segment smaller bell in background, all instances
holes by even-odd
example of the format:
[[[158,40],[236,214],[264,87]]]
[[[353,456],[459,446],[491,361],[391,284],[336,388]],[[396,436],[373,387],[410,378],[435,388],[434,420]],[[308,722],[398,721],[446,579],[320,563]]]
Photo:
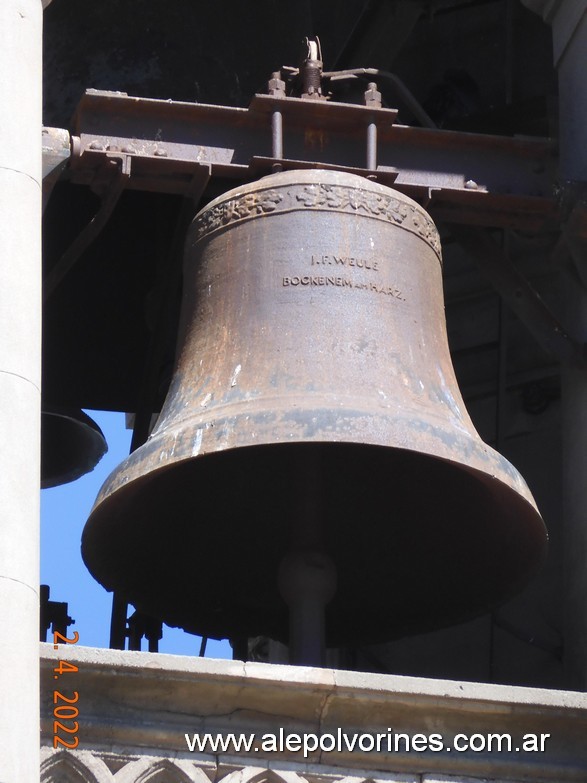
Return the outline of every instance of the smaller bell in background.
[[[108,449],[103,433],[97,424],[86,414],[80,410],[52,406],[44,404],[41,413],[41,488],[46,489],[73,481],[94,469]]]

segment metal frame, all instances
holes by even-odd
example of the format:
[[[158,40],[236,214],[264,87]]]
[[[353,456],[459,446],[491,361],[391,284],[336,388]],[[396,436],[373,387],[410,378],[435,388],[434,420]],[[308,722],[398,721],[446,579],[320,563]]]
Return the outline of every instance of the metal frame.
[[[500,227],[535,232],[559,230],[564,220],[564,191],[554,192],[555,144],[548,139],[514,138],[396,125],[397,110],[381,108],[375,83],[365,95],[365,105],[348,104],[307,97],[285,97],[284,83],[274,75],[269,95],[254,95],[249,108],[241,108],[132,97],[125,93],[87,90],[74,115],[69,166],[64,173],[72,183],[87,185],[102,195],[102,207],[45,280],[45,298],[106,223],[123,189],[183,195],[193,200],[195,188],[199,200],[209,182],[221,180],[228,186],[251,181],[280,169],[321,168],[352,172],[391,186],[415,199],[430,211],[434,218],[452,225],[452,233],[470,249],[472,244],[485,250],[473,254],[511,307],[552,354],[584,364],[584,347],[572,339],[545,308],[527,282],[500,261],[488,238],[472,227]],[[62,171],[66,131],[46,128],[43,137],[53,143],[44,146],[47,171],[52,171],[56,143]],[[584,209],[578,222],[575,209],[572,236],[586,235]]]
[[[530,231],[554,230],[559,226],[558,204],[553,190],[555,146],[551,140],[504,137],[395,125],[397,112],[392,109],[270,95],[256,95],[247,109],[132,97],[128,94],[88,90],[80,102],[74,117],[71,160],[67,175],[73,183],[92,185],[111,156],[132,158],[131,172],[127,185],[129,189],[188,195],[197,166],[210,167],[211,177],[240,182],[251,181],[275,170],[276,164],[283,170],[298,168],[331,168],[358,173],[392,186],[421,202],[437,219],[466,224],[514,228]],[[281,117],[281,144],[275,144],[272,118],[277,112]],[[377,134],[377,168],[367,168],[367,161],[373,163],[373,128]],[[272,157],[276,148],[284,157]]]

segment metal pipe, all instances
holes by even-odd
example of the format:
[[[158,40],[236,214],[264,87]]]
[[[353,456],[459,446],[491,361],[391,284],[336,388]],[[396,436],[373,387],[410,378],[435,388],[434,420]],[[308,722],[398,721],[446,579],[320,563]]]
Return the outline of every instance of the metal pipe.
[[[278,160],[283,158],[283,121],[282,114],[279,110],[272,113],[272,157]],[[277,172],[282,170],[282,166],[281,163],[273,163],[273,172]]]
[[[323,77],[335,80],[357,77],[375,77],[386,80],[393,88],[396,93],[403,101],[423,127],[434,128],[438,127],[429,116],[419,102],[400,78],[391,72],[375,68],[357,68],[337,71],[324,72]]]
[[[377,167],[377,127],[375,123],[369,123],[367,127],[367,145],[366,168],[371,171],[375,171]]]

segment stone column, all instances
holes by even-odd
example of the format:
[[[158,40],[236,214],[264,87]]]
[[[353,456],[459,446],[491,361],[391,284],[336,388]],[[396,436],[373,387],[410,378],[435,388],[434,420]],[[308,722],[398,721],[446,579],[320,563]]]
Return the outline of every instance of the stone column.
[[[567,685],[575,689],[587,690],[587,369],[574,365],[566,365],[562,369],[564,532],[564,597],[565,613],[564,648]],[[570,206],[587,214],[587,204],[581,204],[587,197],[587,0],[525,0],[526,5],[543,16],[544,20],[552,25],[554,62],[558,72],[559,90],[559,138],[560,144],[559,179],[564,188],[567,182],[585,183],[583,194]],[[572,258],[572,265],[565,304],[565,322],[575,337],[587,344],[587,231],[582,230],[575,211],[563,229]]]
[[[587,369],[574,366],[565,366],[562,373],[563,439],[564,581],[565,620],[564,633],[565,664],[568,686],[580,690],[587,690]],[[559,77],[560,147],[559,176],[562,182],[567,180],[587,182],[587,0],[563,0],[551,14],[555,62]],[[587,243],[582,243],[578,237],[569,236],[576,278],[567,287],[567,320],[574,335],[587,344]]]
[[[39,533],[38,528],[39,510],[41,250],[41,154],[42,0],[1,0],[0,5],[0,739],[0,782],[5,783],[36,783],[39,779],[39,596]]]

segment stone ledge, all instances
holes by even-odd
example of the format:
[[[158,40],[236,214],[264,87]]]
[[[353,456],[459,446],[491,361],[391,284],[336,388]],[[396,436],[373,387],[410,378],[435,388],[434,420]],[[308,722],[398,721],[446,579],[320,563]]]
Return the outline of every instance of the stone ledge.
[[[587,695],[579,693],[253,663],[74,647],[41,645],[42,716],[43,744],[52,745],[53,669],[59,659],[77,665],[79,672],[62,674],[58,683],[63,693],[79,692],[80,751],[88,751],[113,765],[158,757],[194,764],[201,770],[211,763],[216,770],[211,779],[216,781],[237,770],[290,768],[315,783],[320,772],[329,780],[405,775],[412,781],[428,774],[428,781],[479,778],[544,781],[585,781],[587,766]],[[203,733],[277,733],[279,728],[296,733],[387,733],[389,729],[411,735],[437,733],[448,743],[458,734],[511,734],[515,739],[529,733],[550,735],[544,753],[516,752],[445,753],[431,752],[313,752],[305,761],[299,753],[261,752],[228,756],[221,754],[198,755],[188,751],[184,734]]]

